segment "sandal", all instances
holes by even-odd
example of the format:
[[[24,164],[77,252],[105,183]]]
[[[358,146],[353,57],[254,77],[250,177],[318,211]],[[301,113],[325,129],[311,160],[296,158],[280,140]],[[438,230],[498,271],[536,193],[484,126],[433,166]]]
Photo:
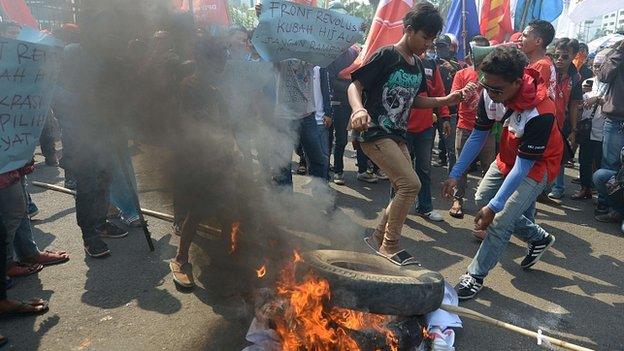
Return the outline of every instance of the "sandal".
[[[192,272],[192,265],[189,263],[180,264],[180,263],[172,259],[169,263],[170,269],[172,273],[174,282],[180,286],[184,288],[193,288],[195,285]]]
[[[47,266],[59,264],[69,261],[69,254],[65,251],[55,251],[48,250],[41,252],[36,256],[31,257],[27,259],[23,260],[23,263],[32,264],[40,264],[44,266]]]
[[[378,255],[387,259],[392,263],[400,267],[412,265],[422,266],[408,251],[404,250],[400,250],[391,256],[388,256],[378,251],[376,252]]]
[[[463,209],[460,205],[460,207],[456,209],[451,208],[449,211],[449,215],[454,218],[461,219],[465,218],[464,217]]]
[[[48,302],[42,299],[32,299],[28,301],[21,301],[13,308],[7,311],[0,313],[0,318],[6,317],[19,316],[39,315],[45,313],[49,310]]]
[[[43,265],[37,263],[33,264],[21,263],[12,263],[8,268],[6,274],[7,276],[12,278],[17,277],[22,277],[30,275],[37,273],[43,269]]]
[[[377,253],[381,244],[379,243],[378,245],[378,243],[374,236],[374,233],[369,236],[365,237],[364,236],[364,241],[366,244],[372,251]]]

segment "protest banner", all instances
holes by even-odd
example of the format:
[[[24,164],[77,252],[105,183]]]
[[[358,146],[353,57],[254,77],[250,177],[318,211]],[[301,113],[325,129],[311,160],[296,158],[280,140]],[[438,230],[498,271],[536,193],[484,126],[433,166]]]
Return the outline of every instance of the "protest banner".
[[[291,58],[297,58],[314,65],[325,67],[353,44],[363,37],[362,26],[363,20],[356,17],[332,11],[279,0],[263,2],[259,25],[254,32],[252,43],[260,55],[267,61],[277,62]]]
[[[0,37],[0,174],[20,168],[27,164],[32,158],[36,144],[40,136],[47,116],[49,112],[55,83],[60,65],[61,48],[53,46],[39,44]]]

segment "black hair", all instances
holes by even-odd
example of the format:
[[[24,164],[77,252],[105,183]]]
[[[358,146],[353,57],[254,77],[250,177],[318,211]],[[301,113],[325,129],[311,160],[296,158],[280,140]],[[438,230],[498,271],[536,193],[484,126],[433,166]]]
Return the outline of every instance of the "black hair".
[[[441,31],[443,27],[443,20],[437,8],[431,2],[423,1],[415,4],[413,8],[405,15],[403,21],[404,27],[411,27],[416,32],[420,30],[424,31],[429,37],[436,37]]]
[[[479,69],[484,73],[501,76],[507,81],[511,82],[523,76],[525,68],[529,63],[527,56],[517,48],[509,46],[496,46],[483,60]]]
[[[579,51],[582,50],[586,51],[584,52],[589,52],[589,49],[587,44],[585,43],[579,43]]]
[[[574,55],[576,55],[579,51],[579,44],[578,40],[574,39],[566,38],[560,38],[556,40],[554,45],[555,49],[563,50],[567,51],[568,49],[572,49],[573,56]]]
[[[487,47],[491,45],[490,44],[489,40],[485,37],[481,35],[475,35],[471,40],[471,42],[473,42],[479,46]]]
[[[553,26],[550,22],[543,20],[534,20],[527,25],[532,28],[532,30],[537,36],[541,38],[543,42],[542,44],[544,49],[548,47],[554,39],[555,35],[555,30]]]

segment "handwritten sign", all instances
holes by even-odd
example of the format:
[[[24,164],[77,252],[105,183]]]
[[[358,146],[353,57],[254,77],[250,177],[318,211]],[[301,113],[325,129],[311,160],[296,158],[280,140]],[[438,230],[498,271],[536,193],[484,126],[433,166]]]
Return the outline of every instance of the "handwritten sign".
[[[264,1],[259,24],[254,33],[252,42],[257,51],[265,60],[276,62],[291,58],[297,58],[314,65],[325,67],[354,43],[361,39],[363,35],[361,29],[363,20],[356,17],[318,8],[302,5],[291,2],[276,0],[278,1]]]
[[[53,89],[59,69],[61,48],[0,37],[0,174],[8,172],[22,167],[32,159],[35,147],[43,128],[46,117],[48,115],[53,94]]]

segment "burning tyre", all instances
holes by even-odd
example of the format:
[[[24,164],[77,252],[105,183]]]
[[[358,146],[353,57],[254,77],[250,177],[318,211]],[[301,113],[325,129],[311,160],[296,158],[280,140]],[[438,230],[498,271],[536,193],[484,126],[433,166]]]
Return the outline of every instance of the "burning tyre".
[[[327,280],[331,288],[331,304],[335,306],[385,315],[406,316],[422,315],[440,308],[444,295],[444,280],[440,273],[417,267],[399,267],[392,264],[385,259],[376,255],[336,250],[315,250],[303,254],[305,264],[297,269],[311,269],[316,275]]]

